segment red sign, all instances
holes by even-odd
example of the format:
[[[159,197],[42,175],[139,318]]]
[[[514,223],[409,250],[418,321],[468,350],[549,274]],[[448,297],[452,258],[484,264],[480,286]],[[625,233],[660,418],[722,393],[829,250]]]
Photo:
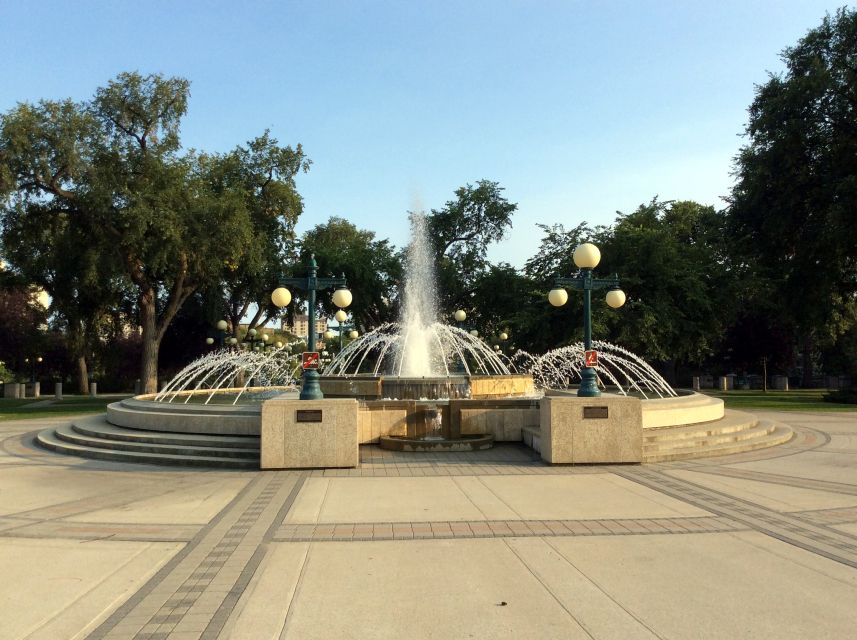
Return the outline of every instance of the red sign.
[[[320,356],[319,352],[302,352],[302,370],[319,369]]]
[[[585,352],[585,367],[593,367],[597,366],[598,362],[598,352],[595,350],[589,350]]]

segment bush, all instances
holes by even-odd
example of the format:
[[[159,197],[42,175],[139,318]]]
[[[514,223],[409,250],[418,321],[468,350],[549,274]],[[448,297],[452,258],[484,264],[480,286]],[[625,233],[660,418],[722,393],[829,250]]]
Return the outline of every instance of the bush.
[[[839,390],[831,391],[823,397],[824,401],[843,404],[857,404],[857,389],[841,389]]]

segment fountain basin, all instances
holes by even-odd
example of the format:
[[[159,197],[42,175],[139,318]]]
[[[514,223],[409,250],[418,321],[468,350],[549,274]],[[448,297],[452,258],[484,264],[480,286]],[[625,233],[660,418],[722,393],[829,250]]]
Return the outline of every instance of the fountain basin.
[[[411,438],[404,436],[384,436],[379,439],[380,448],[387,450],[413,452],[462,452],[483,450],[491,448],[494,442],[494,434],[470,435],[455,439]]]
[[[360,374],[348,376],[320,376],[320,385],[325,396],[333,398],[351,397],[363,400],[395,399],[446,399],[515,397],[536,396],[532,375],[527,374],[490,375],[463,375],[420,377],[406,377],[383,375],[365,375]]]

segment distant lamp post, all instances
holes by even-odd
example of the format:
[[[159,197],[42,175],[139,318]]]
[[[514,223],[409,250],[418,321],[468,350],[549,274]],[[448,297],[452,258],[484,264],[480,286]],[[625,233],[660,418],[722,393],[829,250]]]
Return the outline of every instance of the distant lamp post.
[[[226,332],[228,327],[228,323],[225,319],[221,319],[215,323],[215,328],[217,333],[216,337],[218,346],[222,349],[226,340]],[[209,342],[207,341],[208,344],[212,344],[215,341]]]
[[[573,259],[576,266],[581,269],[581,275],[574,277],[559,277],[555,279],[555,287],[548,295],[549,303],[557,307],[563,306],[568,299],[567,287],[583,291],[584,311],[584,348],[586,352],[592,352],[591,325],[591,291],[606,288],[610,288],[605,299],[610,308],[619,308],[625,303],[626,297],[624,293],[619,287],[619,280],[617,275],[607,279],[598,279],[593,277],[592,270],[599,264],[601,255],[599,249],[591,243],[583,243],[576,248],[573,254]],[[581,373],[581,382],[577,395],[581,397],[597,397],[602,394],[598,388],[595,369],[585,361]]]
[[[352,294],[347,288],[347,283],[344,275],[339,278],[317,278],[317,265],[314,255],[311,255],[307,267],[307,276],[302,278],[282,278],[280,282],[281,286],[274,290],[271,295],[271,300],[277,307],[282,308],[289,304],[292,298],[291,293],[286,287],[291,286],[306,291],[308,295],[308,334],[307,351],[316,352],[316,291],[333,287],[337,287],[332,296],[333,303],[340,308],[348,307],[352,301]],[[303,371],[300,399],[313,400],[322,399],[323,395],[318,380],[319,375],[317,369],[307,369]]]
[[[341,353],[343,346],[343,337],[346,331],[350,331],[348,334],[350,339],[356,339],[359,334],[355,329],[355,325],[352,323],[346,323],[348,315],[342,308],[335,313],[334,318],[338,321],[337,330],[339,341],[339,352]]]

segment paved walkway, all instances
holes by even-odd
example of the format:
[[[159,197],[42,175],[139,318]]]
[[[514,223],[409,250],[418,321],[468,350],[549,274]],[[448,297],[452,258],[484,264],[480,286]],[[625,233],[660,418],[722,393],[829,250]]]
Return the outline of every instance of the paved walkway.
[[[0,422],[0,638],[184,639],[495,638],[852,638],[857,624],[857,414],[778,413],[764,415],[793,426],[797,437],[779,448],[720,458],[639,466],[549,467],[522,445],[501,445],[490,451],[462,454],[405,454],[364,447],[360,469],[299,472],[240,472],[185,470],[82,460],[45,452],[31,445],[34,432],[64,419]]]

